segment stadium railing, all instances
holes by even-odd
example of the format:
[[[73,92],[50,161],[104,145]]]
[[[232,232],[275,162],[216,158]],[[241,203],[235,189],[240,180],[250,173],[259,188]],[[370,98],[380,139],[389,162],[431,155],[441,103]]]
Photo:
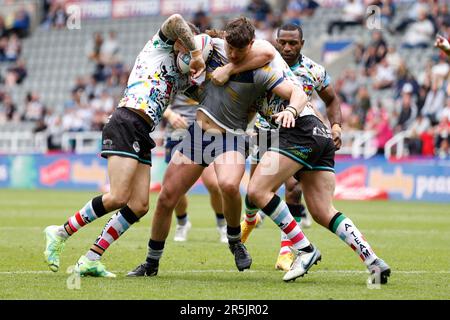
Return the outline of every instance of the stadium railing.
[[[101,142],[102,132],[98,131],[86,131],[84,132],[67,132],[62,135],[61,141],[61,145],[62,151],[67,152],[74,152],[78,154],[94,153],[98,152],[101,148]]]
[[[0,133],[0,154],[7,154],[36,153],[45,153],[49,151],[47,143],[49,135],[47,131],[36,133],[29,131],[6,131]],[[377,150],[374,143],[375,132],[371,131],[354,130],[346,132],[342,135],[343,145],[337,153],[341,155],[348,155],[354,158],[358,158],[362,157],[366,159],[370,158],[376,154]],[[79,154],[90,154],[100,152],[101,148],[102,131],[84,131],[82,132],[66,132],[61,135],[61,151]],[[161,131],[156,131],[152,133],[152,137],[155,141],[164,139],[164,133]]]
[[[343,132],[342,137],[342,148],[336,153],[342,155],[349,155],[353,158],[358,158],[363,157],[366,159],[371,157],[375,155],[377,151],[374,142],[375,132],[371,131],[355,130],[351,130]]]
[[[18,131],[12,132],[8,132],[0,132],[0,154],[9,154],[32,153],[44,153],[48,151],[47,144],[47,133],[44,132],[34,133],[30,131],[28,132],[22,132]]]
[[[384,148],[385,158],[388,159],[392,157],[393,155],[394,149],[395,151],[395,158],[401,158],[407,155],[407,148],[405,148],[405,139],[409,137],[410,133],[409,131],[401,131],[395,135],[389,140],[386,143]]]

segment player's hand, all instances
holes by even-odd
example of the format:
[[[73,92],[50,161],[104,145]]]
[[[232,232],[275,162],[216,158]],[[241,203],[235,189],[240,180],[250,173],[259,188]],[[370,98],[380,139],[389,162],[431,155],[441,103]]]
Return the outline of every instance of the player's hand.
[[[168,121],[174,129],[186,129],[188,128],[188,124],[185,118],[182,116],[174,112],[171,112],[167,120],[169,120]]]
[[[230,77],[230,71],[228,67],[224,66],[223,67],[219,67],[217,68],[212,72],[211,79],[213,83],[214,84],[218,86],[222,86],[226,83],[227,83]]]
[[[440,49],[447,52],[449,49],[450,51],[450,44],[448,40],[444,37],[440,35],[437,35],[436,38],[435,43],[434,45]]]
[[[340,149],[342,145],[341,132],[341,128],[338,124],[334,124],[331,131],[333,140],[335,145],[336,150],[338,150]]]
[[[202,51],[200,50],[193,50],[195,51],[191,51],[191,59],[189,64],[190,72],[191,77],[195,79],[196,78],[200,76],[206,68],[206,66],[202,56]]]
[[[296,120],[292,112],[286,110],[281,112],[280,112],[272,116],[274,118],[275,122],[280,124],[282,127],[289,128],[295,127],[295,124]]]

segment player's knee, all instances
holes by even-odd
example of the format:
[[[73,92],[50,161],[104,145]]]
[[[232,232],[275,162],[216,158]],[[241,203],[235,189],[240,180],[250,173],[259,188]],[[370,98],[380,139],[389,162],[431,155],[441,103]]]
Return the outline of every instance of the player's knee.
[[[142,203],[137,206],[134,212],[140,217],[142,217],[147,214],[147,213],[149,210],[149,206],[148,202],[146,203]]]
[[[235,183],[231,181],[225,181],[220,183],[220,189],[223,195],[227,196],[232,196],[240,193],[240,188],[239,183]]]
[[[170,190],[166,188],[163,188],[160,193],[158,197],[158,206],[168,209],[173,210],[175,207],[179,199],[177,196],[176,192]]]
[[[210,181],[205,179],[203,182],[209,193],[216,193],[220,192],[220,190],[219,185],[215,182]]]
[[[209,185],[205,185],[205,186],[210,194],[213,195],[220,195],[220,191],[221,192],[218,184],[211,184]]]
[[[129,194],[127,193],[123,193],[121,194],[112,194],[110,200],[113,204],[114,207],[119,208],[123,207],[128,204],[129,198]]]
[[[256,205],[259,203],[259,199],[261,198],[262,193],[261,189],[257,188],[256,184],[252,183],[250,184],[249,184],[247,193],[248,199],[252,204]]]
[[[288,203],[298,203],[300,199],[302,194],[300,190],[299,189],[294,187],[295,188],[289,189],[291,190],[286,189],[285,196],[287,204]]]

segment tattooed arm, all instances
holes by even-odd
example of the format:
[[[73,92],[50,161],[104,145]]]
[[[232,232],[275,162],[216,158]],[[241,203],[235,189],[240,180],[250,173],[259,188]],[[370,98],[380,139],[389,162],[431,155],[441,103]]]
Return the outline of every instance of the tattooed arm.
[[[165,21],[161,27],[161,31],[165,36],[171,40],[175,41],[180,40],[186,48],[190,51],[191,59],[189,64],[191,76],[195,78],[199,76],[203,72],[205,68],[205,63],[202,57],[202,53],[201,49],[197,49],[196,47],[194,35],[189,26],[182,16],[178,14],[173,14]]]
[[[175,41],[179,39],[188,50],[191,51],[196,50],[196,47],[194,39],[194,35],[191,30],[187,23],[180,14],[173,14],[165,21],[161,27],[161,30],[164,35],[171,40]]]

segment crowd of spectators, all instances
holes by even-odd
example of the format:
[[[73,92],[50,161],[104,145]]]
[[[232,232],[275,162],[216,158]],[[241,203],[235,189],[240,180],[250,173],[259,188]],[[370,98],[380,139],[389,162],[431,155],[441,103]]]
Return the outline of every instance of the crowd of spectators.
[[[13,100],[11,96],[11,91],[17,86],[22,84],[27,75],[27,70],[25,62],[21,56],[22,52],[22,40],[30,34],[31,18],[29,14],[23,7],[7,14],[0,13],[0,65],[5,67],[0,69],[0,123],[19,121],[21,120],[17,105]]]
[[[406,145],[410,155],[418,155],[448,157],[450,137],[450,69],[448,57],[435,48],[432,58],[421,68],[414,68],[405,52],[432,50],[434,37],[438,33],[450,39],[450,14],[447,1],[431,0],[420,0],[413,3],[408,11],[399,17],[397,2],[390,0],[346,0],[341,9],[341,13],[329,22],[326,29],[330,37],[339,34],[347,28],[364,28],[367,17],[366,6],[375,5],[380,9],[382,29],[371,31],[370,42],[354,42],[354,64],[345,68],[338,74],[331,74],[335,90],[340,98],[344,119],[344,132],[364,130],[374,132],[377,151],[382,154],[387,141],[399,132],[407,133]],[[120,49],[116,33],[111,30],[108,34],[95,33],[86,50],[86,59],[90,59],[95,65],[92,74],[77,78],[69,98],[64,107],[64,113],[56,114],[45,108],[37,94],[30,91],[25,103],[26,115],[17,113],[17,107],[7,93],[0,91],[0,121],[12,121],[16,119],[36,122],[36,130],[49,130],[52,137],[49,141],[50,148],[59,149],[61,132],[76,131],[101,130],[109,114],[113,111],[125,88],[130,68],[121,62]],[[280,8],[273,8],[267,0],[250,0],[244,14],[251,18],[256,28],[256,37],[274,42],[277,28],[286,21],[301,24],[314,17],[321,1],[307,0],[285,0]],[[3,87],[19,85],[27,75],[25,65],[20,56],[21,47],[20,40],[27,32],[17,33],[5,31],[5,23],[0,20],[0,60],[3,52],[16,52],[16,63],[3,78]],[[43,25],[49,28],[62,28],[67,18],[60,1],[46,0],[44,4],[45,10]],[[199,10],[192,15],[191,21],[203,31],[214,27],[209,12]],[[316,96],[315,100],[321,110],[320,101]],[[9,46],[9,50],[1,49]],[[22,17],[24,13],[16,15]]]

